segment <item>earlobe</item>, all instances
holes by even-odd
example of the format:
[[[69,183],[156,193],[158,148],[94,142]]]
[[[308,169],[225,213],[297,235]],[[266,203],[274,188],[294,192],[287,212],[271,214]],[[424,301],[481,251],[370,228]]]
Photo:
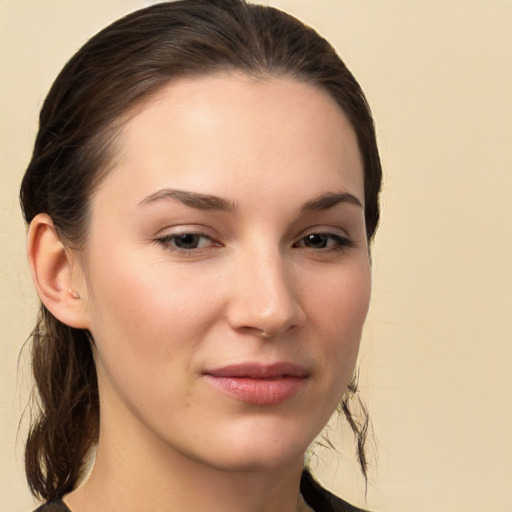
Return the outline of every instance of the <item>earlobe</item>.
[[[56,232],[51,218],[46,214],[39,214],[32,221],[29,227],[27,238],[27,254],[34,284],[41,300],[49,311],[59,320],[65,324],[75,328],[88,328],[87,314],[83,289],[83,280],[78,280],[77,273],[82,273],[77,269],[78,263],[61,242]]]

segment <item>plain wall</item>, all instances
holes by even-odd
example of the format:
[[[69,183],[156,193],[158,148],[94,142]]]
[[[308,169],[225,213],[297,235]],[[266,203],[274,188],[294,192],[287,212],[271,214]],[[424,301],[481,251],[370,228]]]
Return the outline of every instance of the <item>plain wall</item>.
[[[377,459],[373,464],[366,502],[352,447],[342,435],[338,441],[340,456],[323,450],[313,461],[317,477],[328,487],[352,502],[380,512],[511,512],[512,506],[512,2],[503,1],[277,0],[271,3],[297,15],[330,39],[359,80],[374,111],[385,173],[382,201],[383,217],[373,252],[374,266],[373,302],[366,327],[361,352],[361,385],[374,422]],[[19,182],[27,164],[36,131],[38,111],[49,86],[66,60],[96,31],[124,13],[151,3],[138,0],[0,0],[0,252],[1,256],[0,279],[0,512],[22,512],[34,507],[22,475],[23,425],[18,441],[15,434],[29,388],[26,360],[17,356],[32,326],[37,304],[24,255],[24,229],[17,201]]]

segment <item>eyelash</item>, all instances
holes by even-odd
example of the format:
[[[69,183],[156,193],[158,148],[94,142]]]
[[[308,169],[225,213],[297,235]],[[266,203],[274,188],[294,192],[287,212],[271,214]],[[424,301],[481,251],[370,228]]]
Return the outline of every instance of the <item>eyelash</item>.
[[[174,233],[157,238],[155,241],[161,245],[166,249],[178,254],[189,255],[195,254],[206,250],[210,250],[215,247],[220,247],[222,244],[214,242],[212,238],[206,234],[192,231],[187,231],[179,233]],[[176,245],[175,242],[178,238],[188,236],[190,236],[208,240],[213,243],[206,247],[197,247],[185,249]]]
[[[292,247],[297,247],[299,243],[303,242],[307,239],[315,236],[320,237],[324,237],[328,240],[330,239],[335,242],[334,246],[317,248],[317,250],[326,250],[324,251],[333,250],[338,251],[342,250],[346,248],[350,248],[355,246],[354,242],[348,238],[335,233],[325,232],[311,232],[303,237],[297,242]]]
[[[154,240],[166,249],[178,254],[188,256],[195,255],[201,252],[210,250],[216,247],[220,247],[223,245],[216,242],[207,234],[191,231],[170,234]],[[348,238],[335,233],[325,232],[311,232],[301,238],[291,246],[294,248],[308,248],[312,250],[325,252],[330,251],[343,251],[344,249],[354,247],[355,243]],[[176,245],[176,240],[181,237],[190,236],[200,239],[209,240],[212,244],[205,247],[194,247],[185,249]],[[299,244],[307,243],[307,239],[315,236],[322,237],[327,245],[330,241],[334,241],[334,245],[317,248]]]

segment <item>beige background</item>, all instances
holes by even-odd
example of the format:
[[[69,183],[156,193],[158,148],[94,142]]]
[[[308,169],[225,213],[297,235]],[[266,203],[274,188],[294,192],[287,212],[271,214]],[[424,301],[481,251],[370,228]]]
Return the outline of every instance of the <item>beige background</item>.
[[[383,512],[508,512],[512,511],[512,103],[512,3],[504,1],[277,0],[273,2],[316,27],[334,43],[360,81],[375,112],[386,178],[383,196],[383,220],[374,251],[374,295],[361,355],[363,388],[373,419],[378,460],[373,466],[366,507]],[[17,370],[18,353],[32,326],[36,303],[24,257],[24,230],[17,202],[17,190],[35,136],[37,111],[51,82],[67,58],[91,35],[121,14],[150,3],[139,0],[0,0],[0,255],[0,321],[2,337],[0,345],[0,512],[28,511],[33,505],[22,475],[22,437],[16,442],[16,431],[28,388],[23,358]],[[316,460],[317,476],[328,486],[355,503],[364,505],[364,487],[347,440],[339,439],[341,455],[323,451]]]

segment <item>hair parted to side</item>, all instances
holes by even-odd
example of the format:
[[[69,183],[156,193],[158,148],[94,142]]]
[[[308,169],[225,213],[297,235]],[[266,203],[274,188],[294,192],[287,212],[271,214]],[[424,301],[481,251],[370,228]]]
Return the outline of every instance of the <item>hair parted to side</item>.
[[[39,130],[32,157],[21,184],[20,201],[27,224],[39,213],[49,214],[62,243],[69,248],[80,251],[87,239],[89,199],[115,157],[116,133],[134,109],[171,81],[181,77],[220,72],[242,72],[258,77],[289,76],[327,91],[347,117],[356,134],[364,165],[365,220],[368,240],[372,239],[379,221],[378,197],[381,181],[381,167],[371,113],[361,88],[329,43],[313,30],[291,16],[274,8],[247,3],[243,0],[184,0],[157,4],[132,13],[104,29],[86,43],[67,63],[53,84],[41,110]],[[99,404],[97,379],[92,350],[93,341],[89,332],[63,325],[42,305],[32,336],[32,363],[35,382],[33,418],[26,445],[26,474],[31,491],[37,497],[47,500],[62,496],[74,488],[81,473],[85,457],[99,438]],[[366,477],[365,441],[369,421],[365,408],[361,418],[354,419],[349,400],[357,392],[353,380],[342,402],[341,409],[357,438],[360,465]]]

